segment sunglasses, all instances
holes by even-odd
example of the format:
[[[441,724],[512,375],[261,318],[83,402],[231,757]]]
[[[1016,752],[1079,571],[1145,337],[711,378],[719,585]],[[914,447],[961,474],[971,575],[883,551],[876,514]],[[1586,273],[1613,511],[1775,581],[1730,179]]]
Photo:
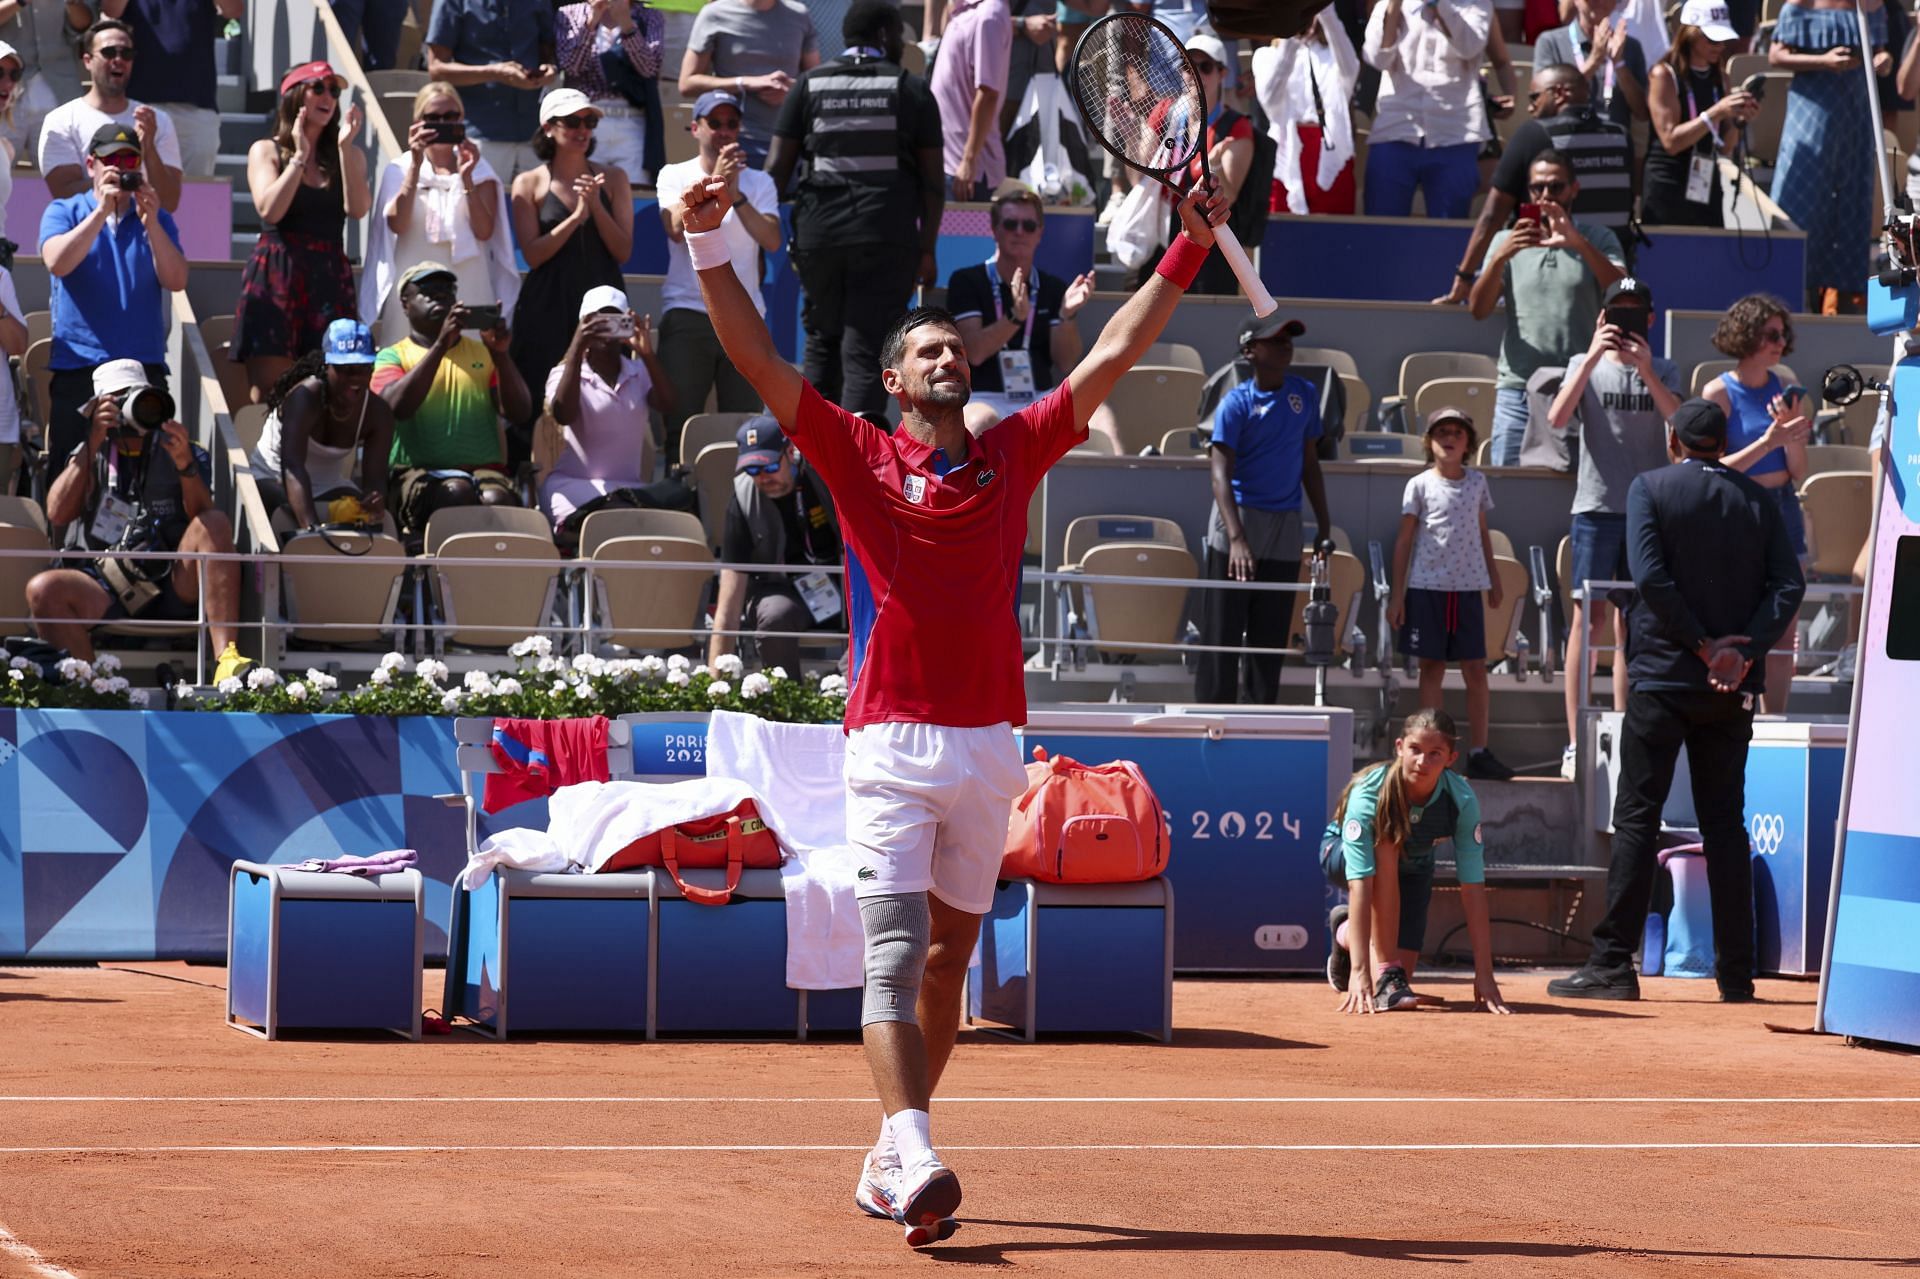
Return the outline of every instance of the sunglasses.
[[[135,50],[130,46],[115,46],[94,51],[94,56],[103,60],[109,60],[129,62],[135,59]]]
[[[570,129],[583,129],[589,131],[597,129],[598,117],[590,114],[580,114],[576,115],[558,118],[554,123]]]
[[[464,120],[463,112],[455,111],[426,113],[419,118],[422,122],[434,124],[445,123],[458,123]]]
[[[711,114],[705,118],[705,122],[710,129],[723,132],[737,132],[742,126],[742,119],[737,115],[716,116]]]
[[[772,474],[778,472],[781,466],[779,462],[760,464],[750,464],[740,467],[739,471],[751,477]]]
[[[1558,195],[1566,189],[1567,183],[1562,179],[1549,182],[1528,184],[1529,193],[1535,194]]]
[[[1775,328],[1770,328],[1762,331],[1760,337],[1763,342],[1772,343],[1785,343],[1787,335],[1783,329]]]
[[[338,90],[332,81],[328,79],[317,79],[306,83],[301,86],[303,91],[309,95],[317,94],[337,98]]]
[[[126,151],[118,151],[94,157],[97,162],[120,170],[132,170],[140,167],[142,158],[138,153]]]
[[[26,74],[22,68],[0,66],[0,81],[13,82],[20,82]]]
[[[1006,219],[1001,221],[1000,225],[1003,230],[1010,232],[1019,231],[1029,233],[1037,232],[1041,225],[1038,220],[1030,218],[1022,219]]]
[[[1196,58],[1192,60],[1193,68],[1198,75],[1208,75],[1223,71],[1224,67],[1220,64],[1204,58]]]

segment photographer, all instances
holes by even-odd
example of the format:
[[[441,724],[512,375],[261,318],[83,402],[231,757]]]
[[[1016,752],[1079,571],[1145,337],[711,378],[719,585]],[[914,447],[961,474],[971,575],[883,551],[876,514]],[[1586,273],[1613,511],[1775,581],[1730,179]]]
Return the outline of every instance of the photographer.
[[[390,405],[395,421],[388,503],[404,534],[421,532],[433,510],[453,505],[519,505],[511,478],[503,468],[507,446],[499,415],[519,422],[532,416],[533,404],[526,385],[507,354],[510,337],[498,307],[470,307],[458,302],[458,281],[452,269],[438,262],[422,262],[408,269],[401,278],[400,297],[411,335],[378,352],[371,387]],[[465,329],[480,330],[479,338],[462,335]]]
[[[337,319],[326,329],[321,349],[302,357],[282,376],[266,397],[269,410],[253,459],[258,473],[278,477],[283,490],[271,494],[269,480],[260,486],[274,507],[285,506],[297,528],[311,529],[323,524],[381,525],[394,427],[392,408],[370,389],[370,375],[376,356],[369,330],[356,319]]]
[[[92,626],[122,619],[189,620],[195,618],[204,580],[209,633],[220,656],[215,682],[247,664],[235,647],[240,576],[237,562],[142,561],[137,552],[233,552],[230,520],[213,507],[208,454],[190,442],[166,392],[150,385],[138,361],[117,360],[104,363],[93,375],[94,396],[86,407],[91,427],[51,483],[47,511],[50,523],[67,526],[64,548],[105,553],[82,567],[60,567],[38,574],[27,584],[27,603],[41,638],[85,660],[93,660]]]
[[[172,216],[162,208],[153,185],[144,179],[140,141],[132,128],[108,122],[93,135],[84,161],[91,188],[47,205],[40,224],[40,252],[52,280],[50,309],[53,317],[46,457],[55,465],[69,456],[85,435],[84,406],[94,394],[94,373],[105,362],[132,359],[143,364],[147,381],[164,391],[167,382],[165,290],[181,290],[189,273]]]
[[[607,506],[652,505],[641,491],[654,477],[654,442],[648,410],[668,412],[673,400],[655,356],[651,316],[636,319],[622,290],[597,285],[582,301],[578,323],[564,359],[549,374],[545,387],[549,411],[564,431],[564,449],[542,486],[540,502],[566,543],[575,543],[585,515]]]

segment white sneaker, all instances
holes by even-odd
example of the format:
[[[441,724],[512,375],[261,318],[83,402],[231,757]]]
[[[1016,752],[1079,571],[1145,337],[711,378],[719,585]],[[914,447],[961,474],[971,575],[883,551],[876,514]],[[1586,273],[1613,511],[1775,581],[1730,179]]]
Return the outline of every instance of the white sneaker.
[[[1567,780],[1575,780],[1577,773],[1577,754],[1575,746],[1570,743],[1564,748],[1561,762],[1560,775]]]
[[[854,1193],[854,1203],[864,1213],[875,1218],[891,1220],[895,1217],[895,1184],[901,1171],[897,1156],[890,1154],[877,1158],[875,1152],[869,1151],[863,1159],[862,1171]]]
[[[950,1237],[958,1227],[954,1215],[963,1197],[958,1177],[934,1156],[908,1170],[903,1170],[894,1184],[895,1194],[894,1218],[905,1227],[906,1242],[913,1247],[923,1247]]]

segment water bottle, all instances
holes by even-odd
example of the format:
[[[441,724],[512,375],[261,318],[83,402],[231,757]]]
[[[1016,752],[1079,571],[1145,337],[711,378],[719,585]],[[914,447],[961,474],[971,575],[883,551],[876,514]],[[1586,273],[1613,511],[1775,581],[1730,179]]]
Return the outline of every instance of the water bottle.
[[[1310,577],[1310,596],[1303,612],[1305,632],[1305,661],[1308,665],[1323,667],[1331,665],[1335,659],[1335,642],[1338,612],[1332,601],[1328,566],[1325,554],[1319,554],[1313,559]]]

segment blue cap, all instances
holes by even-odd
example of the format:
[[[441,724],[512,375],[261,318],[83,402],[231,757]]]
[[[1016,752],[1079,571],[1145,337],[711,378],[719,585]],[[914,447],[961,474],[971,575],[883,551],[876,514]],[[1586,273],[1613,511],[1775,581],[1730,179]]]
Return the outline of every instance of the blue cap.
[[[736,434],[737,451],[736,460],[736,471],[752,466],[777,465],[785,454],[788,442],[778,421],[771,415],[761,413],[741,425]]]
[[[694,105],[692,116],[696,119],[704,119],[719,105],[728,105],[741,109],[741,100],[736,94],[722,90],[709,90],[698,97]]]
[[[376,354],[370,331],[367,326],[356,319],[342,318],[332,322],[325,331],[322,345],[325,363],[329,365],[370,365],[374,363]]]

